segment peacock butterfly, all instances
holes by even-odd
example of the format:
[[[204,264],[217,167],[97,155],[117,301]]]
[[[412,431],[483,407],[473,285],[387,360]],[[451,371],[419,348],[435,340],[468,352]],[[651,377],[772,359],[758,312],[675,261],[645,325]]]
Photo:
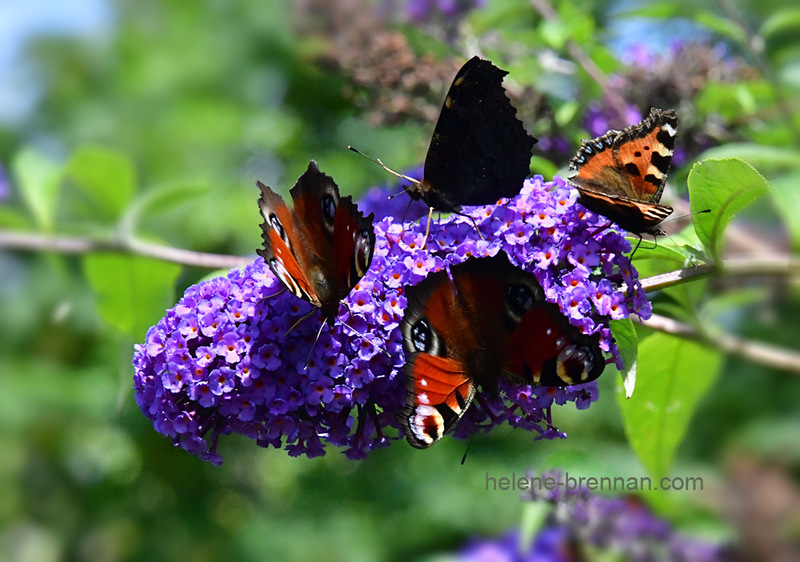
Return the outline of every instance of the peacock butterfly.
[[[406,190],[413,200],[422,199],[430,208],[445,212],[460,212],[462,205],[478,205],[493,204],[503,197],[510,198],[518,194],[526,177],[530,174],[531,149],[538,140],[526,132],[502,86],[503,77],[509,73],[476,56],[467,61],[457,73],[446,96],[429,145],[421,181],[398,173],[386,167],[379,159],[375,161],[392,173],[410,182]]]
[[[672,158],[677,130],[677,116],[674,110],[663,110],[652,108],[648,117],[639,123],[621,131],[611,130],[602,136],[590,141],[583,140],[577,155],[570,162],[570,169],[578,172],[568,180],[579,191],[581,203],[588,209],[609,219],[624,229],[639,235],[643,233],[662,234],[658,225],[672,213],[672,207],[659,204],[666,181]]]
[[[565,386],[588,382],[597,378],[605,366],[597,334],[586,335],[570,324],[557,305],[546,301],[542,289],[534,275],[512,265],[503,251],[490,258],[471,258],[447,270],[433,273],[420,283],[405,290],[408,304],[401,326],[406,363],[406,403],[399,417],[410,445],[419,448],[429,447],[455,426],[472,402],[478,385],[486,392],[497,393],[498,379],[503,376],[524,384],[546,386]]]
[[[260,181],[256,183],[261,191],[259,205],[264,221],[261,225],[264,248],[257,250],[284,286],[295,295],[320,308],[329,325],[337,315],[339,302],[346,297],[371,264],[375,242],[372,213],[365,218],[349,197],[340,197],[338,187],[332,177],[321,172],[313,159],[290,191],[295,208],[291,212],[281,197]]]

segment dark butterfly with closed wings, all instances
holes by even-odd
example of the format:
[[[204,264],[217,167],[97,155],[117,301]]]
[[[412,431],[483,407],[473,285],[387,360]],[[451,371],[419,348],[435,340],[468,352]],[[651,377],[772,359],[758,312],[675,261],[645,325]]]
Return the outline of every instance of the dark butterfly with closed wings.
[[[446,270],[433,273],[420,283],[406,290],[408,304],[401,326],[406,363],[405,368],[407,381],[406,404],[399,417],[409,442],[416,448],[428,448],[454,427],[472,402],[477,386],[490,393],[496,393],[499,377],[505,377],[523,384],[546,386],[565,386],[588,382],[597,378],[605,366],[597,334],[586,335],[570,324],[557,305],[545,301],[542,289],[534,275],[512,265],[503,251],[491,258],[472,258],[450,268],[451,280]]]
[[[537,140],[526,132],[502,86],[503,77],[509,73],[498,68],[488,61],[473,56],[457,73],[445,98],[428,150],[424,166],[423,179],[419,181],[391,170],[378,161],[385,169],[412,183],[405,189],[414,200],[422,199],[430,208],[445,212],[460,212],[462,205],[482,205],[496,203],[498,199],[516,197],[530,171],[531,150]]]
[[[606,217],[626,230],[639,235],[643,233],[662,234],[659,224],[673,212],[671,207],[659,204],[666,181],[672,158],[677,130],[677,116],[674,110],[662,110],[653,108],[646,120],[620,131],[613,130],[591,141],[582,141],[581,147],[569,166],[578,173],[569,179],[570,183],[579,190],[581,203],[589,210]]]
[[[258,203],[265,222],[261,224],[264,248],[257,251],[264,259],[283,285],[298,297],[320,308],[326,321],[331,325],[337,314],[340,301],[346,297],[371,264],[375,242],[372,213],[365,218],[349,197],[340,197],[338,187],[331,177],[321,172],[315,162],[311,161],[306,171],[300,176],[290,192],[295,208],[291,212],[281,197],[261,182],[256,182],[262,193]]]

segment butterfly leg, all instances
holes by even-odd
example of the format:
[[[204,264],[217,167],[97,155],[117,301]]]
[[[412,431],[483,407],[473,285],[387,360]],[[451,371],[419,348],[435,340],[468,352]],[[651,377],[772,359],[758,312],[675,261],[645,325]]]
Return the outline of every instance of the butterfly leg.
[[[637,234],[638,238],[638,241],[634,249],[631,253],[629,257],[630,260],[632,260],[635,253],[637,251],[643,240],[643,237],[639,234]]]
[[[314,307],[310,312],[300,318],[284,333],[284,337],[293,331],[298,325],[320,310]]]
[[[547,429],[558,434],[562,438],[566,436],[566,434],[560,431],[557,427],[553,425],[552,420],[552,407],[547,407],[544,411],[541,417],[541,421],[546,425]]]
[[[427,240],[428,237],[430,232],[430,225],[432,220],[432,216],[434,209],[433,207],[429,207],[429,212],[427,221],[426,228],[425,236],[423,240],[422,247],[423,249],[426,248]]]
[[[474,217],[465,213],[459,212],[455,212],[454,214],[468,218],[472,223],[472,224],[475,229],[481,240],[486,240],[483,236]]]
[[[342,326],[346,327],[353,333],[367,341],[372,345],[379,351],[387,356],[391,358],[391,354],[381,346],[379,345],[365,334],[360,332],[353,327],[343,321],[339,320]],[[342,302],[348,310],[352,316],[353,312],[349,307],[346,302]]]
[[[320,327],[313,342],[310,347],[304,366],[304,371],[307,371],[313,350],[316,344],[320,337],[322,331],[327,322],[323,321],[320,325]]]

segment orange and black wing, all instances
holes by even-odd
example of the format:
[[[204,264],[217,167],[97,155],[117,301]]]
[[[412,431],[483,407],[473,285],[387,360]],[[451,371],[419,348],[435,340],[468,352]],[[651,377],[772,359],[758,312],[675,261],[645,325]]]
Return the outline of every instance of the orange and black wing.
[[[281,197],[270,188],[259,181],[257,184],[261,191],[259,206],[264,221],[261,225],[264,247],[256,251],[263,257],[275,275],[290,292],[318,307],[321,306],[320,298],[306,273],[308,264],[296,255],[295,248],[302,248],[307,242],[304,235],[299,230],[294,216]]]
[[[372,224],[373,214],[365,218],[349,197],[340,197],[338,187],[331,177],[321,172],[315,162],[311,161],[308,167],[290,191],[294,205],[294,212],[290,211],[281,198],[268,187],[258,182],[262,193],[259,205],[265,221],[262,225],[263,250],[258,250],[284,285],[297,296],[320,308],[328,321],[332,322],[338,310],[339,302],[346,297],[371,264],[375,238]]]
[[[650,115],[638,124],[620,131],[613,130],[591,141],[583,141],[577,154],[570,163],[570,168],[578,173],[568,180],[579,190],[581,203],[591,211],[605,216],[625,229],[637,233],[657,231],[657,225],[670,215],[672,211],[670,207],[658,204],[664,188],[672,157],[677,129],[677,116],[673,110],[652,109]]]
[[[459,308],[454,289],[445,270],[430,275],[418,285],[406,289],[408,304],[401,327],[406,363],[406,403],[399,417],[409,443],[418,448],[427,448],[449,432],[464,414],[472,401],[476,389],[467,372],[467,367],[461,358],[452,354],[453,342],[448,341],[449,327],[463,322],[463,311]]]

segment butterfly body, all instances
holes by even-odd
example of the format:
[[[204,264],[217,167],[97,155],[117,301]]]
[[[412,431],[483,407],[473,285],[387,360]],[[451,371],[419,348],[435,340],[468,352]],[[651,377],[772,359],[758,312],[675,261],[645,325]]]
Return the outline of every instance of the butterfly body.
[[[405,407],[399,416],[408,440],[416,448],[428,447],[453,428],[472,402],[477,386],[495,395],[500,377],[531,385],[564,386],[592,381],[603,371],[604,363],[597,336],[584,335],[563,316],[557,306],[547,302],[535,276],[512,265],[503,252],[492,258],[473,258],[451,268],[452,281],[445,270],[431,274],[421,283],[406,290],[408,305],[401,327],[406,361],[407,390]]]
[[[364,217],[349,197],[340,197],[338,187],[331,177],[321,172],[315,162],[311,161],[290,192],[295,210],[290,210],[281,197],[266,185],[256,182],[261,191],[259,206],[264,222],[261,226],[264,248],[257,250],[284,286],[297,296],[320,308],[326,320],[331,324],[338,311],[339,302],[344,299],[370,266],[376,237],[372,228],[373,214]]]
[[[413,199],[423,199],[429,207],[445,212],[459,212],[462,205],[482,205],[495,203],[502,197],[514,197],[520,190],[525,179],[530,173],[530,161],[532,148],[537,141],[526,132],[503,88],[502,81],[507,72],[496,67],[489,61],[474,57],[463,65],[454,79],[443,104],[427,153],[422,181],[413,183],[406,189]]]
[[[659,203],[666,181],[674,149],[677,126],[677,117],[674,110],[651,109],[649,116],[640,123],[620,131],[613,130],[591,141],[583,141],[577,154],[570,163],[570,168],[578,173],[568,180],[579,191],[581,203],[588,209],[609,219],[624,229],[637,234],[661,234],[659,224],[672,213],[672,208]]]

